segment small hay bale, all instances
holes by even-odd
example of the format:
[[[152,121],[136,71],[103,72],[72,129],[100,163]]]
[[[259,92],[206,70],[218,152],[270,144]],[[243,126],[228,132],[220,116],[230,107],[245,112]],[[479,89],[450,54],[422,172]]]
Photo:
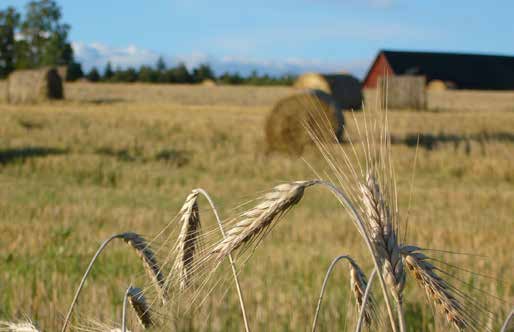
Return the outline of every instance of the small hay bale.
[[[41,68],[43,69],[29,70],[17,70],[10,74],[7,83],[7,101],[14,104],[19,103],[35,103],[55,99],[64,99],[63,88],[63,83],[61,78],[58,73],[57,69],[53,68]]]
[[[431,80],[427,85],[426,89],[429,91],[443,91],[455,89],[456,87],[455,83],[454,83],[450,81],[446,81],[446,82],[441,80],[435,79],[436,80]]]
[[[278,101],[267,117],[265,125],[266,146],[267,152],[280,152],[298,156],[302,154],[305,147],[312,143],[307,127],[322,139],[329,139],[329,136],[334,136],[341,142],[344,126],[344,120],[342,112],[334,99],[329,95],[322,91],[316,90],[308,90],[303,92],[286,97]]]
[[[342,109],[351,109],[356,110],[361,109],[363,100],[362,89],[360,81],[353,76],[346,73],[330,74],[307,73],[298,77],[293,87],[304,89],[319,90],[331,95]]]
[[[213,87],[217,85],[215,81],[211,79],[206,79],[201,82],[201,84],[202,86]]]

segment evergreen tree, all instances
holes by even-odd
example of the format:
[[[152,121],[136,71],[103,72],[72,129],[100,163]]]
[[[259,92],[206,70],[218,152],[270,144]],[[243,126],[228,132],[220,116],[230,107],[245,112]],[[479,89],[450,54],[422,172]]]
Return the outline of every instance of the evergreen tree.
[[[98,82],[101,78],[99,72],[96,67],[93,67],[86,76],[87,79],[91,82]]]
[[[199,67],[194,69],[193,72],[193,82],[198,83],[199,83],[207,79],[215,79],[214,73],[210,66],[207,64],[201,64]]]
[[[84,75],[81,64],[80,63],[72,62],[67,66],[66,81],[75,81],[83,77]]]
[[[109,62],[107,62],[104,72],[103,79],[106,81],[108,81],[112,79],[114,75],[114,74],[110,60]]]
[[[15,34],[19,26],[20,16],[13,7],[9,7],[5,10],[0,11],[0,78],[4,78],[8,76],[10,72],[14,70],[16,61],[15,38]]]
[[[167,67],[165,62],[162,56],[160,56],[156,64],[156,68],[159,73],[163,73],[166,69]]]

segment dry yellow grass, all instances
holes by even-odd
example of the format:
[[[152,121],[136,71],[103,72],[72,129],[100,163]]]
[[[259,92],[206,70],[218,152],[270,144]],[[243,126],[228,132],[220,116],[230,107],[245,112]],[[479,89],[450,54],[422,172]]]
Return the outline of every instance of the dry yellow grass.
[[[261,153],[264,119],[276,96],[287,90],[240,88],[230,88],[233,94],[205,96],[197,88],[180,87],[182,105],[171,97],[156,98],[167,86],[146,86],[140,91],[137,86],[112,85],[113,93],[102,89],[112,86],[81,83],[66,88],[71,101],[32,106],[0,105],[0,290],[0,320],[17,319],[27,314],[39,322],[43,331],[57,330],[86,264],[102,239],[122,231],[142,232],[149,239],[177,214],[187,193],[195,187],[205,188],[215,197],[223,216],[231,215],[230,208],[284,181],[313,178],[313,174],[303,162],[278,156],[265,159]],[[465,281],[512,302],[514,297],[512,255],[514,202],[514,113],[493,110],[485,112],[390,112],[390,120],[399,186],[401,210],[407,210],[413,156],[412,134],[419,132],[431,135],[431,150],[420,148],[407,240],[429,248],[479,253],[489,257],[433,253],[452,263],[499,279],[501,283],[469,275]],[[253,290],[246,293],[247,311],[253,330],[300,331],[309,329],[324,271],[334,256],[351,252],[360,263],[366,254],[352,227],[338,221],[344,214],[328,193],[313,189],[273,232],[240,273],[241,288]],[[136,258],[124,248],[113,247],[99,262],[82,296],[78,311],[86,317],[109,321],[121,318],[121,300],[130,275],[137,275],[137,285],[144,284],[145,277]],[[226,286],[216,290],[199,311],[196,320],[177,321],[177,329],[240,331],[242,327],[235,288],[227,281]],[[336,282],[329,284],[320,319],[319,330],[344,328],[351,314],[348,302],[349,291]],[[431,309],[425,305],[423,291],[408,285],[405,306],[408,324],[418,331],[442,331],[442,325],[433,323]],[[308,152],[306,156],[318,170],[324,163]],[[212,228],[216,221],[205,212],[202,224]],[[347,278],[346,269],[335,270],[335,278]],[[118,96],[123,100],[99,103],[95,101]],[[74,90],[82,87],[87,90],[81,100]],[[356,137],[350,114],[348,134]],[[240,106],[253,102],[251,96],[257,96],[257,106]],[[505,304],[499,314],[505,314],[509,307]],[[372,266],[362,266],[367,274]],[[356,114],[357,122],[364,115]],[[341,211],[336,217],[332,211]]]

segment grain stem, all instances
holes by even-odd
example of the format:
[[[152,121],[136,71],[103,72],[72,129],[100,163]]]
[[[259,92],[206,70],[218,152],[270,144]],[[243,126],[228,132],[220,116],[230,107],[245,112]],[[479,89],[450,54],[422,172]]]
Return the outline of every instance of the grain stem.
[[[229,254],[228,257],[232,272],[239,300],[244,323],[246,332],[250,332],[250,329],[247,317],[244,300],[243,293],[239,281],[237,272],[233,258],[232,254]],[[203,188],[198,188],[194,189],[204,196],[208,202],[215,217],[221,233],[224,239],[226,237],[225,232],[223,228],[221,219],[213,201],[210,196]]]

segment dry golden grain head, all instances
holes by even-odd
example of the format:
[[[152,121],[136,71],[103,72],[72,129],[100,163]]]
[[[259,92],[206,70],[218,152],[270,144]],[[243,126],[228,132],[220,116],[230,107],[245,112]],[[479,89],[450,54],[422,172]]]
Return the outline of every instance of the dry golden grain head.
[[[357,263],[352,259],[349,260],[350,274],[350,281],[351,289],[355,299],[357,306],[359,312],[363,305],[363,301],[364,295],[367,285],[367,279],[364,273]],[[367,325],[370,325],[377,316],[376,313],[376,309],[373,297],[369,295],[364,311],[364,319]]]
[[[405,273],[396,234],[394,230],[392,216],[388,203],[382,194],[380,184],[373,172],[368,170],[365,183],[360,185],[362,204],[364,208],[365,221],[368,229],[370,238],[382,266],[382,273],[386,282],[389,287],[391,292],[397,301],[401,302],[402,293],[405,283]]]
[[[39,332],[39,331],[33,323],[29,321],[27,322],[17,322],[19,323],[10,322],[0,321],[0,332]]]
[[[166,284],[164,275],[162,273],[156,257],[153,251],[149,246],[146,240],[141,236],[132,232],[128,232],[121,234],[121,238],[128,244],[132,247],[141,258],[143,262],[144,266],[156,289],[162,302],[166,303],[167,299],[166,290]]]
[[[130,287],[127,291],[128,300],[135,312],[142,327],[146,329],[154,325],[151,315],[151,310],[140,288]]]
[[[188,286],[192,277],[192,270],[195,253],[198,249],[201,224],[197,200],[198,199],[199,191],[193,190],[191,194],[189,194],[180,212],[180,216],[181,230],[179,234],[176,249],[177,255],[173,269],[176,272],[180,282],[180,286],[182,289]]]
[[[313,185],[316,181],[297,181],[276,186],[268,193],[263,196],[259,204],[241,215],[242,220],[236,223],[227,233],[225,238],[212,250],[212,254],[217,254],[217,259],[221,259],[236,249],[260,235],[271,225],[271,223],[300,201],[303,196],[304,190],[307,187]]]
[[[428,298],[438,310],[440,314],[444,316],[446,320],[458,330],[463,330],[469,326],[468,321],[466,318],[466,313],[463,307],[459,301],[454,295],[451,286],[435,272],[436,268],[426,260],[430,259],[418,250],[419,248],[412,246],[403,246],[401,251],[406,265],[418,283],[425,291]]]

